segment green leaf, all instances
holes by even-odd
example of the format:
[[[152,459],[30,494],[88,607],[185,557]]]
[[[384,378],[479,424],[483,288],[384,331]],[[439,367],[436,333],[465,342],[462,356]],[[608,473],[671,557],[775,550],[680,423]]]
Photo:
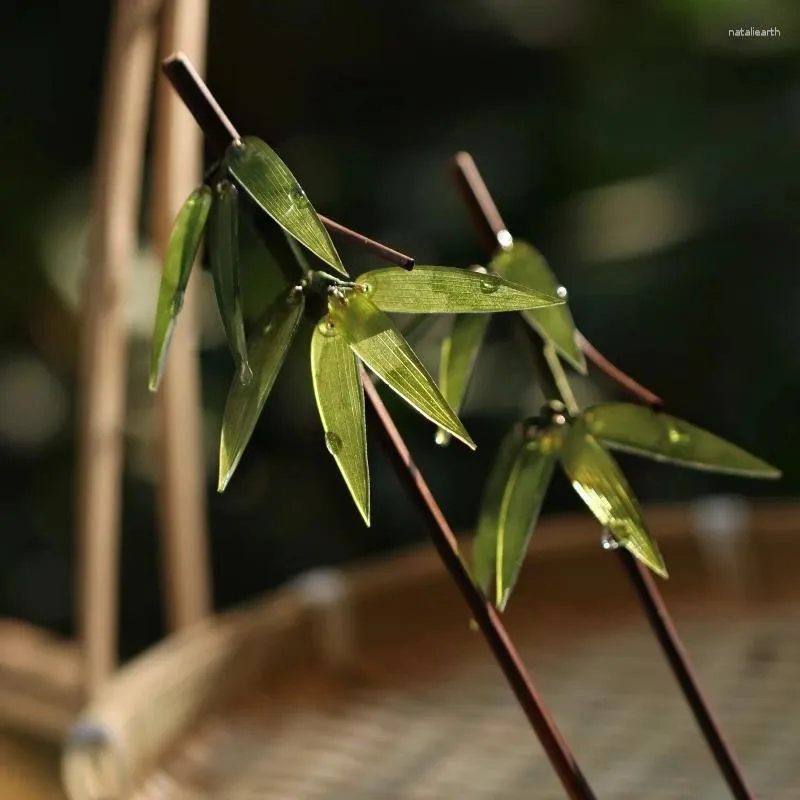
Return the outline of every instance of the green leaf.
[[[779,478],[782,472],[755,456],[709,432],[677,418],[631,403],[610,403],[591,407],[584,412],[583,416],[588,432],[610,447],[663,462],[668,462],[695,469],[741,475],[757,478]]]
[[[515,425],[501,442],[483,491],[472,551],[473,579],[486,595],[494,577],[497,561],[497,541],[505,490],[508,484],[519,453],[524,445],[523,425]]]
[[[226,165],[237,182],[250,196],[256,204],[279,224],[283,229],[326,263],[342,274],[348,275],[327,231],[299,183],[278,155],[263,141],[254,137],[247,137],[230,145],[225,156]]]
[[[367,526],[370,524],[370,494],[365,419],[364,394],[357,360],[344,335],[324,320],[314,330],[311,343],[311,370],[315,396],[325,435],[326,446],[335,459],[353,499]]]
[[[416,266],[410,271],[397,267],[376,269],[360,275],[356,282],[367,287],[371,300],[382,310],[389,312],[412,313],[490,313],[542,308],[565,303],[553,292],[546,292],[509,282],[500,276],[451,267],[433,266]]]
[[[224,180],[217,184],[214,190],[214,200],[209,227],[210,235],[210,263],[218,306],[229,346],[236,364],[240,382],[244,385],[249,384],[253,376],[248,360],[240,281],[240,273],[238,237],[238,190],[230,181]]]
[[[303,294],[293,287],[276,300],[267,315],[267,321],[249,342],[249,361],[254,373],[254,379],[245,387],[236,377],[230,389],[223,416],[220,447],[218,492],[224,491],[239,462],[286,356],[288,349],[295,334],[304,308]]]
[[[439,383],[443,396],[456,413],[460,412],[473,371],[475,363],[491,317],[485,315],[465,314],[454,317],[451,330],[442,343],[439,373]],[[445,445],[449,442],[450,436],[446,431],[439,429],[436,435],[436,444]]]
[[[524,562],[531,536],[534,530],[554,470],[556,454],[560,448],[562,439],[561,429],[537,430],[535,434],[528,436],[518,452],[506,485],[498,522],[496,549],[496,591],[495,604],[500,611],[504,610]]]
[[[489,269],[501,275],[510,281],[550,295],[557,295],[559,289],[563,289],[542,255],[529,244],[517,240],[511,247],[498,253],[489,265]],[[539,334],[552,343],[558,352],[576,369],[582,374],[587,374],[585,357],[577,343],[577,333],[569,307],[565,304],[536,311],[523,312],[524,318]]]
[[[616,539],[638,559],[656,573],[666,578],[668,574],[661,555],[644,522],[639,505],[625,477],[612,457],[588,431],[582,419],[578,419],[573,424],[564,442],[560,455],[562,465],[574,488],[599,522],[613,533]]]
[[[167,245],[158,297],[151,353],[149,384],[150,391],[156,391],[162,377],[168,350],[177,317],[181,309],[192,268],[198,252],[212,202],[212,193],[209,187],[201,186],[190,195],[178,213]]]
[[[407,402],[424,416],[475,450],[475,445],[457,415],[448,404],[435,383],[387,314],[378,309],[366,294],[357,290],[340,291],[330,296],[329,304],[330,318],[333,324],[341,329],[351,347],[363,362]]]

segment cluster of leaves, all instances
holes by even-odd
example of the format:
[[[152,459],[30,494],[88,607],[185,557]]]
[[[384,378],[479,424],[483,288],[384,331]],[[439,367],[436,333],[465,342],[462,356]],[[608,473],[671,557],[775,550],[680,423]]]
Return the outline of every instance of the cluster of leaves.
[[[476,582],[500,610],[505,608],[520,571],[557,461],[577,493],[606,531],[604,545],[609,548],[624,547],[659,576],[668,577],[665,563],[644,521],[641,509],[625,477],[609,451],[614,449],[685,467],[758,478],[778,478],[781,473],[763,461],[707,431],[649,407],[628,403],[606,403],[579,410],[560,358],[585,375],[586,365],[570,311],[567,304],[521,315],[535,333],[530,337],[538,381],[548,401],[539,416],[515,425],[502,442],[484,491],[473,550],[473,574]],[[460,410],[485,331],[485,321],[478,324],[465,317],[456,317],[442,348],[439,377],[445,395],[455,408]],[[524,242],[511,242],[489,263],[489,272],[565,298],[566,294],[540,253]],[[442,430],[436,440],[443,445],[448,439]]]
[[[417,266],[410,273],[398,267],[374,269],[351,281],[325,227],[301,187],[279,156],[258,138],[233,141],[221,162],[210,171],[207,181],[190,195],[177,217],[166,251],[157,309],[151,359],[150,390],[158,389],[170,341],[200,244],[208,227],[209,256],[219,310],[237,369],[224,409],[219,456],[219,491],[223,491],[236,469],[303,317],[314,326],[310,356],[313,387],[327,445],[366,524],[370,519],[370,493],[361,362],[439,429],[474,449],[475,445],[458,416],[391,319],[389,313],[483,315],[495,312],[547,310],[564,304],[564,298],[546,289],[527,286],[501,275],[437,266]],[[250,335],[246,335],[239,278],[238,225],[240,190],[248,196],[256,213],[265,214],[281,226],[298,258],[285,288]],[[338,274],[310,269],[297,242]]]

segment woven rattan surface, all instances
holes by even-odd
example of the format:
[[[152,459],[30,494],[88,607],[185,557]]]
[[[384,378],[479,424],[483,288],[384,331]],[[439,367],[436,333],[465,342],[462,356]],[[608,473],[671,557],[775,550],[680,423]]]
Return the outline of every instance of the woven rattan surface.
[[[426,595],[427,613],[413,620],[377,607],[365,627],[387,625],[385,640],[359,658],[356,675],[338,679],[317,665],[298,666],[288,674],[269,674],[193,731],[140,789],[137,800],[196,798],[239,800],[291,800],[375,798],[486,800],[508,798],[564,798],[564,794],[498,670],[478,636],[471,632],[450,586]],[[722,799],[729,796],[643,617],[637,614],[626,586],[608,595],[564,584],[557,569],[550,577],[555,597],[543,603],[521,592],[508,620],[537,684],[599,797],[620,800]],[[781,592],[762,591],[748,602],[678,582],[667,597],[707,692],[762,799],[800,797],[800,602]]]

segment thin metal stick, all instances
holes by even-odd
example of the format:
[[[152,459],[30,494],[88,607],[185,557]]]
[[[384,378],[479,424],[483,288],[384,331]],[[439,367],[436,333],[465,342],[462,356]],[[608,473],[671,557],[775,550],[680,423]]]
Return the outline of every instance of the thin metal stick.
[[[482,240],[487,253],[493,255],[499,248],[506,249],[512,245],[513,238],[501,216],[491,195],[471,155],[463,151],[456,154],[452,160],[453,177],[461,193],[462,198],[470,214],[476,229]],[[662,405],[661,399],[654,393],[640,384],[613,364],[595,348],[583,334],[578,333],[578,344],[588,360],[609,378],[645,404],[658,408]]]
[[[735,800],[755,800],[756,796],[747,783],[741,767],[706,699],[696,677],[687,653],[667,608],[649,570],[624,548],[620,547],[616,552],[640,603],[657,638],[717,764]]]
[[[202,79],[184,53],[178,52],[163,61],[162,67],[163,71],[203,131],[212,147],[222,156],[232,142],[241,139],[240,134],[219,105]],[[372,239],[320,214],[319,217],[328,230],[375,254],[388,262],[409,270],[414,267],[414,259],[407,255]]]
[[[362,367],[361,376],[370,409],[396,470],[410,497],[424,515],[435,546],[444,564],[468,605],[488,644],[499,664],[571,800],[596,800],[596,796],[580,771],[572,755],[540,698],[495,610],[474,585],[459,554],[457,541],[422,476],[412,459],[408,449],[384,405],[370,377]],[[201,80],[193,70],[178,70],[173,67],[166,73],[179,95],[194,97],[208,95],[208,90],[182,86],[184,81],[195,82]],[[216,103],[194,116],[201,127],[213,109]],[[218,133],[222,126],[213,123],[209,129]],[[215,146],[227,147],[230,142],[216,142]]]
[[[623,547],[617,551],[641,606],[667,658],[682,692],[733,796],[738,800],[754,800],[755,796],[747,784],[737,760],[703,694],[690,663],[684,646],[668,612],[660,592],[650,573]],[[461,153],[452,161],[459,177],[458,184],[468,208],[482,212],[479,229],[485,239],[489,242],[489,230],[495,239],[498,232],[506,229],[484,182],[471,158],[465,159],[466,154]],[[601,370],[649,405],[660,405],[660,399],[611,364],[581,336],[580,343],[588,358],[598,359]],[[537,337],[530,337],[528,342],[532,348],[538,346]],[[496,245],[489,252],[496,250]]]

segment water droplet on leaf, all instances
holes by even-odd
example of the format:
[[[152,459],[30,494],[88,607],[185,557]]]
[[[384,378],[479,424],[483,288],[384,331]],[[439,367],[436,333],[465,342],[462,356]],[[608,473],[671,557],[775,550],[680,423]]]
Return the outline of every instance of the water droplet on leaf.
[[[490,275],[483,276],[480,281],[480,290],[485,294],[491,294],[497,291],[499,285],[499,281],[496,276]]]
[[[304,191],[300,186],[296,186],[290,191],[290,195],[293,202],[298,205],[304,205],[308,204],[308,200],[306,195]]]
[[[239,365],[239,379],[240,383],[244,386],[249,386],[253,379],[253,372],[249,364],[244,362]]]
[[[437,429],[435,436],[435,443],[439,446],[444,446],[448,444],[450,440],[450,434],[445,431],[441,429]]]
[[[602,547],[606,550],[615,550],[619,548],[620,544],[616,538],[609,532],[605,532],[602,537],[601,541]]]
[[[557,297],[561,299],[566,300],[568,293],[566,287],[562,286],[559,286],[556,291]]]
[[[318,329],[321,334],[328,337],[334,336],[337,332],[335,326],[328,316],[318,324]]]
[[[325,435],[325,443],[328,450],[332,455],[338,454],[343,445],[342,439],[338,434],[328,431]]]
[[[668,433],[668,437],[671,444],[675,445],[688,444],[689,437],[673,426],[670,426]]]

